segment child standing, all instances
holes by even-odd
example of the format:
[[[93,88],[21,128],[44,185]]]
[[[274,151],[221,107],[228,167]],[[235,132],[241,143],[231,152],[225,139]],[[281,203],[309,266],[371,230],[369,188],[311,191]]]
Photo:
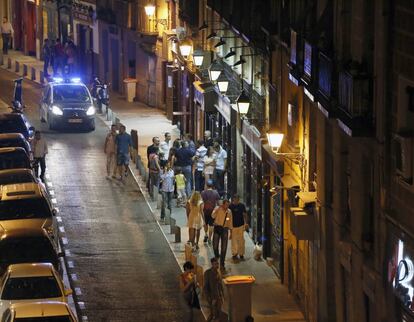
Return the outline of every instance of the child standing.
[[[178,198],[177,196],[177,207],[184,206],[186,205],[187,196],[185,191],[186,181],[185,177],[182,172],[181,169],[178,168],[176,171],[175,179],[176,183]]]

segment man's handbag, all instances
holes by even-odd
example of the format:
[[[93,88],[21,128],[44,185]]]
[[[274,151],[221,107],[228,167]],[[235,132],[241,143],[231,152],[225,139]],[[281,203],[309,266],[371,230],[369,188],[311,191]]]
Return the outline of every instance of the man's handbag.
[[[226,211],[226,213],[223,224],[221,226],[216,224],[215,222],[214,225],[214,233],[219,234],[217,235],[222,235],[224,232],[225,228],[224,226],[227,219],[228,211]]]

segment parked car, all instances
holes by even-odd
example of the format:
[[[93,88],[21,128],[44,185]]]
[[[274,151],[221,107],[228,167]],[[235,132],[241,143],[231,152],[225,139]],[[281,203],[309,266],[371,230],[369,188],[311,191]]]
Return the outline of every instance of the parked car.
[[[52,301],[41,301],[39,302],[23,303],[15,304],[5,311],[2,317],[2,322],[79,322],[75,316],[67,303]]]
[[[0,170],[20,168],[31,168],[31,162],[30,157],[24,149],[19,147],[13,147],[11,148],[0,148]]]
[[[42,96],[40,104],[40,121],[48,123],[50,129],[57,129],[66,126],[81,125],[86,127],[92,131],[95,129],[95,109],[92,97],[86,85],[80,82],[80,79],[60,79],[55,78],[54,81],[47,84]]]
[[[73,293],[71,289],[65,289],[64,283],[52,264],[48,263],[29,263],[27,264],[14,264],[9,266],[6,272],[0,280],[0,317],[12,304],[23,303],[36,300],[45,300],[52,301],[67,302],[67,296]]]
[[[35,129],[33,126],[32,127],[24,114],[14,113],[4,113],[0,115],[0,133],[19,133],[23,134],[25,138],[29,141],[33,138]]]
[[[46,231],[41,228],[27,226],[29,227],[11,227],[7,230],[0,226],[0,276],[6,272],[9,265],[23,263],[35,263],[39,262],[46,263],[52,263],[56,270],[62,275],[62,269],[60,258],[64,256],[64,254],[49,237]]]
[[[44,188],[44,185],[39,178],[36,178],[33,171],[34,170],[22,168],[16,168],[18,169],[14,169],[0,170],[0,185],[14,184],[23,183],[40,183]]]
[[[0,134],[0,148],[13,147],[20,147],[24,149],[30,157],[31,151],[31,147],[29,143],[25,138],[23,134],[19,133],[3,133],[5,134]]]
[[[37,183],[21,183],[0,186],[0,228],[6,230],[12,229],[37,228],[44,229],[53,242],[58,246],[58,230],[57,221],[55,215],[56,212],[52,205],[48,194],[44,186]]]

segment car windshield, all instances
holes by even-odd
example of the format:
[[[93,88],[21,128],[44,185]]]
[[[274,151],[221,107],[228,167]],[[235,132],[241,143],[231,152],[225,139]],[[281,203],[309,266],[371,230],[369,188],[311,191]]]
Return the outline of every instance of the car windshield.
[[[0,170],[12,169],[17,168],[29,168],[31,167],[29,158],[28,157],[24,152],[25,151],[19,150],[21,151],[15,151],[8,153],[0,153]]]
[[[19,322],[73,322],[73,320],[68,316],[54,316],[52,317],[45,317],[27,318],[15,318],[14,321]]]
[[[13,184],[23,183],[36,182],[34,177],[30,173],[24,172],[20,173],[14,173],[0,174],[0,185]]]
[[[26,277],[12,278],[8,279],[6,284],[4,287],[1,297],[2,300],[15,300],[38,299],[56,298],[62,296],[62,294],[58,284],[54,276],[42,276],[40,277]]]
[[[0,201],[0,220],[34,219],[41,218],[48,218],[53,217],[47,202],[44,198],[32,198],[30,199],[22,199],[8,200]]]
[[[53,86],[53,98],[54,102],[76,101],[77,102],[90,102],[90,97],[87,90],[85,86],[81,85],[61,85],[57,86]]]
[[[50,241],[45,237],[24,237],[22,238],[11,238],[2,240],[0,244],[0,264],[4,267],[11,264],[40,262],[48,262],[57,263],[57,256]]]
[[[26,126],[23,121],[20,117],[14,117],[12,118],[0,118],[0,133],[20,133],[24,134],[28,131],[27,130]]]

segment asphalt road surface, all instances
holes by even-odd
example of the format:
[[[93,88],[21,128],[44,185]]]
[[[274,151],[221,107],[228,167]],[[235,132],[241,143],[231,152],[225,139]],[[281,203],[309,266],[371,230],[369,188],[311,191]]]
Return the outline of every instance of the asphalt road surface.
[[[108,130],[103,122],[96,118],[96,128],[95,132],[75,131],[57,132],[48,130],[47,125],[39,122],[38,104],[41,94],[41,86],[24,79],[23,97],[27,108],[25,113],[35,127],[43,132],[48,142],[47,172],[55,190],[55,196],[63,226],[62,233],[63,247],[67,253],[66,262],[72,287],[76,292],[75,298],[80,321],[166,321],[184,321],[185,307],[180,295],[178,280],[179,268],[141,193],[129,176],[124,184],[110,178],[106,180],[105,159],[103,151],[103,141]],[[0,69],[0,99],[6,102],[11,102],[15,74]]]

